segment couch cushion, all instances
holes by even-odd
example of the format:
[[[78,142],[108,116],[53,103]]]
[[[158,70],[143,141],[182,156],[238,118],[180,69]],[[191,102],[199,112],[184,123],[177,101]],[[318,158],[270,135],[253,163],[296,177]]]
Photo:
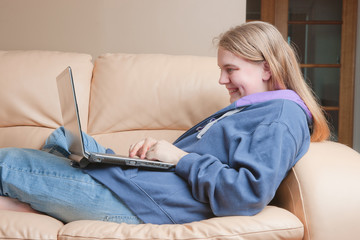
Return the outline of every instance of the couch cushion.
[[[204,118],[229,104],[229,97],[225,88],[217,83],[220,73],[215,57],[179,56],[152,54],[106,54],[96,59],[94,69],[91,95],[88,132],[101,141],[105,140],[106,136],[99,137],[99,135],[117,132],[133,131],[127,135],[131,140],[142,138],[144,132],[137,133],[137,130],[160,131],[168,130],[169,139],[173,140],[174,136],[171,132],[176,130],[178,135]],[[118,134],[119,138],[111,135],[114,146],[108,146],[121,151],[117,146],[121,146],[133,143]],[[157,134],[148,132],[152,136]],[[163,134],[166,139],[167,134]]]
[[[158,239],[180,239],[184,240],[191,239],[209,239],[213,240],[217,239],[221,240],[246,239],[270,239],[274,240],[279,239],[290,239],[294,240],[303,238],[303,227],[300,221],[293,215],[287,211],[276,207],[268,206],[260,213],[252,217],[245,216],[216,218],[180,225],[158,225],[148,224],[134,225],[110,223],[91,221],[78,221],[67,224],[61,230],[59,234],[59,240],[65,240],[88,239],[130,239],[135,240]]]
[[[87,128],[88,106],[91,76],[92,76],[92,64],[90,55],[74,53],[53,52],[43,51],[0,51],[0,136],[0,147],[21,147],[38,148],[42,145],[44,140],[54,128],[62,125],[62,120],[57,92],[56,79],[57,75],[68,66],[72,66],[74,75],[76,88],[79,101],[79,107],[83,125],[85,132]]]
[[[45,215],[29,213],[19,212],[0,210],[0,239],[23,239],[52,240],[56,240],[58,236],[58,232],[63,225],[63,223],[51,217]]]

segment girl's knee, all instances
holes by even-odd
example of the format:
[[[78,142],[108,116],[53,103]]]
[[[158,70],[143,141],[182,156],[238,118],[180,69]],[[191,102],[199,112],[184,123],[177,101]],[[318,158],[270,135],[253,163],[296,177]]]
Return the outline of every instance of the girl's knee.
[[[43,149],[49,149],[53,147],[54,146],[59,146],[64,149],[67,150],[68,150],[68,144],[66,138],[65,130],[63,126],[61,126],[52,132],[46,140]]]
[[[62,125],[62,127],[57,128],[47,139],[43,148],[43,150],[52,148],[55,146],[59,147],[63,149],[70,154],[69,149],[70,147],[67,138],[65,129]],[[94,138],[87,134],[83,132],[82,134],[82,138],[84,145],[86,151],[105,153],[106,149],[98,143],[97,142]]]

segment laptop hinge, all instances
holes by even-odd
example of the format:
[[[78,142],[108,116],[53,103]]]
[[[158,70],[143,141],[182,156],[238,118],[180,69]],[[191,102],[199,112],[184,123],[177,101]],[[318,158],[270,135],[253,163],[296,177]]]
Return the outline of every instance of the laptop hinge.
[[[86,167],[89,163],[88,159],[87,159],[84,157],[73,154],[70,154],[69,157],[69,159],[73,160],[71,162],[71,166],[75,167],[79,167],[82,168]]]

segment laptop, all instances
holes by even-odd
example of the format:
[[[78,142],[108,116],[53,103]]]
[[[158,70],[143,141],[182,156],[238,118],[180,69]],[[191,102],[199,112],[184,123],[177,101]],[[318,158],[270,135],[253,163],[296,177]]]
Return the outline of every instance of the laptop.
[[[137,158],[130,158],[130,157],[112,154],[106,154],[87,151],[84,146],[84,142],[81,127],[80,116],[79,114],[71,67],[67,67],[63,72],[59,74],[56,78],[61,109],[66,139],[69,147],[70,155],[69,157],[72,161],[72,165],[83,168],[91,163],[104,164],[110,164],[153,169],[161,169],[165,170],[173,168],[173,164]]]

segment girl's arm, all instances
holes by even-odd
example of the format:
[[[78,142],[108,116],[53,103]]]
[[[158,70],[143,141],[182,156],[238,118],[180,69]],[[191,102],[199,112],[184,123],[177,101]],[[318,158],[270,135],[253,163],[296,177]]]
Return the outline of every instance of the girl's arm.
[[[217,158],[209,154],[201,155],[195,153],[191,153],[185,156],[180,160],[175,169],[176,173],[185,179],[191,187],[193,197],[199,201],[209,203],[214,214],[218,216],[239,215],[254,215],[260,211],[272,200],[279,185],[286,175],[288,171],[307,150],[310,141],[309,134],[304,134],[300,132],[295,134],[289,130],[288,126],[282,123],[276,122],[269,125],[261,125],[253,132],[251,136],[245,137],[235,136],[229,141],[237,141],[237,146],[234,150],[229,149],[229,160],[228,164],[224,164]]]

